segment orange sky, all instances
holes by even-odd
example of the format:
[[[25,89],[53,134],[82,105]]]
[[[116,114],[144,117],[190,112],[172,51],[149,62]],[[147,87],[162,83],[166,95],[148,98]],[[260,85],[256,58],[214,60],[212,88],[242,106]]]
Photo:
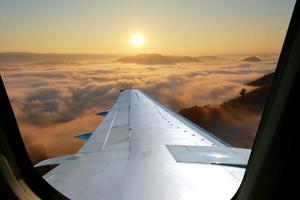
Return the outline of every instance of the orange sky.
[[[158,53],[164,54],[191,55],[234,54],[265,53],[280,53],[283,41],[295,0],[285,1],[234,1],[230,0],[219,2],[205,0],[201,1],[192,0],[188,2],[175,0],[171,2],[165,1],[139,1],[135,0],[129,1],[82,1],[78,0],[70,1],[65,0],[61,1],[40,2],[32,1],[21,2],[13,0],[0,2],[0,24],[1,28],[0,41],[0,51],[12,51],[54,53],[94,53],[117,54]],[[145,39],[145,44],[138,47],[133,46],[129,41],[134,34],[141,34]]]

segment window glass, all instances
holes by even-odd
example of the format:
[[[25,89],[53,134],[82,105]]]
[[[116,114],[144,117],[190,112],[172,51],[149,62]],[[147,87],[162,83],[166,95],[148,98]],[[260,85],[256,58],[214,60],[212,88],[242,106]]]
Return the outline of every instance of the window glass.
[[[26,1],[3,0],[0,4],[0,70],[26,147],[33,164],[49,158],[76,153],[86,141],[73,136],[94,130],[104,118],[94,114],[103,111],[108,111],[119,95],[121,89],[137,88],[145,91],[167,106],[214,135],[234,147],[251,149],[260,120],[291,16],[295,0],[283,1],[278,0],[226,1],[193,0],[189,1],[139,1],[135,0],[127,1]]]

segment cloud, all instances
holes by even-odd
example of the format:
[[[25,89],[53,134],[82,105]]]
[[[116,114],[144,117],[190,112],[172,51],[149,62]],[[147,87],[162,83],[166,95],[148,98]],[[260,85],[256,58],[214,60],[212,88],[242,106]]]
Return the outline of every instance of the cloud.
[[[0,68],[1,74],[3,78],[20,127],[28,150],[34,162],[44,158],[76,152],[83,142],[73,137],[76,133],[93,130],[101,122],[101,118],[93,115],[97,112],[109,109],[119,94],[119,89],[134,88],[143,89],[173,109],[178,110],[196,105],[217,105],[236,96],[245,83],[249,82],[269,72],[274,71],[276,57],[262,57],[262,62],[253,64],[240,61],[242,57],[234,56],[223,56],[221,60],[210,58],[206,61],[195,63],[182,63],[174,65],[156,65],[146,66],[135,64],[126,64],[111,62],[94,62],[89,60],[72,62],[67,60],[61,63],[44,61],[41,63],[9,65]],[[248,86],[246,90],[250,90],[254,87]],[[35,152],[42,153],[36,156]],[[40,151],[34,149],[41,149]]]

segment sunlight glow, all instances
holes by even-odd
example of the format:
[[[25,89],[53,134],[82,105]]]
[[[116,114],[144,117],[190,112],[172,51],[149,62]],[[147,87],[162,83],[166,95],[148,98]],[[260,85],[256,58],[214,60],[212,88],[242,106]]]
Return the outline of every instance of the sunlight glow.
[[[131,40],[131,44],[135,46],[140,46],[144,44],[145,40],[143,36],[139,35],[136,35],[132,36]]]

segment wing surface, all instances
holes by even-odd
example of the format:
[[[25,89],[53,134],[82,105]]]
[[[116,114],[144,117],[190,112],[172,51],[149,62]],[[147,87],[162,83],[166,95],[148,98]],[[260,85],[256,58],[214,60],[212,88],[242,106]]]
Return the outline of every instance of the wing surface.
[[[53,160],[61,163],[43,177],[58,190],[71,199],[103,199],[110,200],[121,199],[126,200],[139,199],[158,199],[162,200],[177,199],[231,199],[238,188],[244,173],[250,150],[234,148],[214,136],[163,105],[156,100],[140,90],[130,89],[122,92],[101,123],[89,137],[78,153]],[[43,163],[51,163],[51,160]]]

